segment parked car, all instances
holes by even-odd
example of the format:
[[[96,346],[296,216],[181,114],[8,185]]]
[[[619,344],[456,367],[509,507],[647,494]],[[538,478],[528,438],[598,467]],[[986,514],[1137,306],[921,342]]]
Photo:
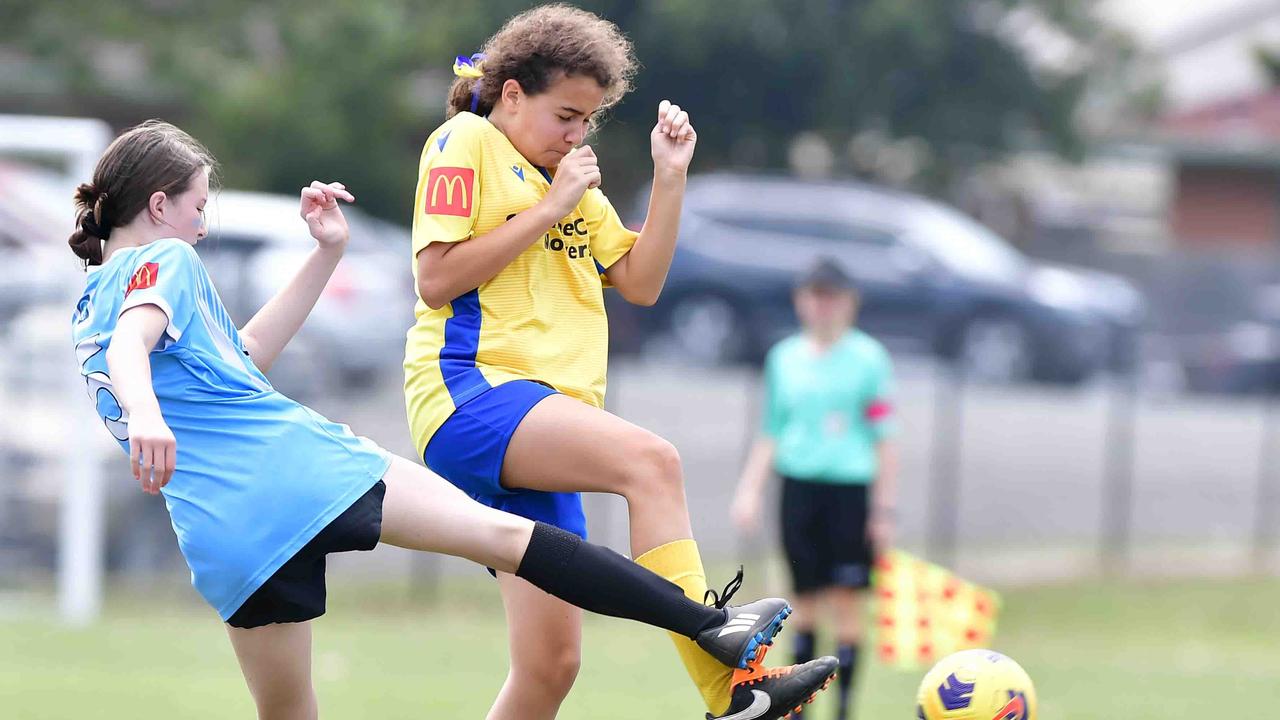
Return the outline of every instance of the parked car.
[[[405,333],[412,322],[415,293],[409,263],[410,234],[408,229],[365,215],[358,207],[343,209],[352,231],[349,247],[311,315],[269,375],[280,390],[301,397],[365,387],[379,374],[398,373],[403,359]],[[70,304],[83,283],[83,275],[65,243],[74,223],[70,197],[72,189],[57,174],[28,165],[0,161],[0,264],[21,270],[0,275],[0,328],[30,308],[48,304]],[[291,196],[227,190],[215,194],[206,207],[210,233],[197,248],[234,320],[241,326],[288,280],[315,244],[298,214],[298,200]]]
[[[998,381],[1025,379],[1070,383],[1081,382],[1103,368],[1132,362],[1131,346],[1145,306],[1141,295],[1130,283],[1116,276],[1034,263],[992,232],[956,210],[923,197],[855,182],[815,182],[780,177],[726,173],[698,176],[689,180],[679,241],[664,293],[655,308],[631,308],[615,297],[609,302],[620,350],[661,347],[697,363],[760,362],[770,345],[797,327],[790,302],[793,277],[820,256],[831,255],[844,265],[863,292],[859,324],[898,351],[925,353],[960,362],[976,377]],[[648,192],[643,192],[635,215],[642,218]]]
[[[410,235],[407,229],[367,216],[354,206],[343,207],[352,234],[347,250],[309,319],[268,375],[277,389],[300,398],[366,387],[381,374],[398,373],[403,360],[405,334],[413,319],[414,291],[409,259]],[[206,208],[210,234],[196,246],[234,320],[242,326],[292,275],[315,244],[299,215],[297,197],[227,190],[214,194]]]

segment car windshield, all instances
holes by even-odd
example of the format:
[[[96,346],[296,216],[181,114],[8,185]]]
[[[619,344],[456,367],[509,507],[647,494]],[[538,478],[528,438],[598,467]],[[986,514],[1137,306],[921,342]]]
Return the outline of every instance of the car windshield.
[[[910,225],[905,237],[907,241],[923,248],[945,265],[961,275],[986,279],[1005,280],[1015,278],[1027,270],[1027,261],[1004,240],[979,223],[956,211],[938,207],[922,207],[912,213]]]
[[[273,195],[247,200],[236,194],[228,198],[213,197],[208,206],[209,251],[217,251],[221,235],[250,235],[267,238],[274,247],[308,249],[314,244],[306,225],[298,216],[295,201],[285,201]],[[350,231],[348,250],[367,252],[407,247],[407,230],[388,232],[394,225],[385,223],[365,214],[358,208],[348,206],[343,209]]]
[[[877,233],[835,220],[800,215],[784,216],[776,216],[748,213],[721,213],[706,213],[707,218],[727,227],[769,234],[773,236],[796,236],[819,240],[844,241],[854,238],[864,241],[874,241],[885,245],[892,241],[886,233]]]

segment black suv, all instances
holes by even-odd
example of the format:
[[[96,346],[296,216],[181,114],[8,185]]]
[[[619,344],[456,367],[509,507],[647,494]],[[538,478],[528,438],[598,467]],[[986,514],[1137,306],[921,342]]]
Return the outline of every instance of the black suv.
[[[1131,363],[1135,335],[1145,307],[1142,296],[1130,283],[1113,275],[1033,263],[985,227],[952,208],[919,196],[854,182],[816,182],[776,176],[715,174],[690,177],[678,246],[663,295],[654,308],[632,308],[611,292],[609,304],[616,351],[660,350],[699,364],[759,362],[772,344],[798,327],[789,301],[795,275],[825,254],[841,261],[864,295],[858,324],[899,352],[919,352],[962,362],[975,377],[994,381],[1035,380],[1066,383],[1082,382],[1100,369]],[[632,216],[641,223],[649,193],[643,191]]]

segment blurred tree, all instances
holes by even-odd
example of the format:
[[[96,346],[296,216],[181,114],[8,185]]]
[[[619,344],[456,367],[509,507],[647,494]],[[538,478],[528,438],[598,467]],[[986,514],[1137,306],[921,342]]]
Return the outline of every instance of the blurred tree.
[[[1265,72],[1269,84],[1273,87],[1280,87],[1280,50],[1274,47],[1259,45],[1253,48],[1254,57],[1260,68]]]
[[[837,170],[858,169],[841,149],[868,132],[909,141],[923,163],[917,184],[942,190],[974,165],[1026,145],[1047,146],[1069,156],[1082,152],[1077,113],[1092,86],[1117,74],[1129,57],[1123,39],[1098,24],[1092,11],[1097,0],[739,0],[727,4],[692,0],[596,0],[579,4],[612,19],[631,34],[644,67],[634,92],[600,133],[607,187],[619,198],[644,181],[648,168],[647,134],[657,102],[666,96],[689,108],[701,135],[695,171],[725,166],[785,167],[792,138],[821,136],[837,149]],[[342,177],[371,211],[399,221],[407,217],[420,143],[441,118],[452,56],[472,51],[509,16],[533,3],[504,0],[428,3],[405,0],[334,0],[326,3],[168,0],[63,1],[7,0],[0,8],[0,56],[31,63],[24,76],[43,78],[42,97],[52,91],[69,100],[59,107],[100,114],[123,126],[159,110],[203,139],[222,161],[227,185],[293,192],[305,179]]]
[[[64,107],[89,106],[110,114],[109,120],[124,127],[158,110],[204,141],[221,161],[223,181],[229,186],[293,192],[310,178],[342,178],[358,195],[361,204],[374,213],[402,221],[412,200],[418,153],[425,136],[439,120],[453,52],[444,39],[461,36],[482,37],[486,14],[403,0],[263,3],[233,0],[210,3],[157,0],[123,0],[108,4],[74,0],[58,3],[20,0],[5,5],[0,18],[0,42],[24,49],[58,79],[59,90],[72,100]],[[121,105],[101,103],[102,95],[119,97]],[[131,56],[138,60],[126,73],[119,70]],[[516,3],[509,3],[496,13],[517,10]]]
[[[1084,147],[1075,114],[1092,77],[1117,72],[1125,57],[1123,39],[1105,31],[1092,16],[1093,1],[1041,0],[966,2],[951,0],[739,0],[730,14],[723,5],[689,0],[665,0],[644,5],[647,11],[635,13],[632,28],[649,70],[639,78],[638,96],[655,96],[679,83],[707,133],[700,151],[711,163],[735,162],[735,147],[756,147],[760,164],[783,166],[790,139],[800,131],[817,130],[840,149],[861,132],[869,129],[896,138],[921,138],[932,152],[931,175],[941,180],[970,164],[1030,143],[1078,157]],[[1057,58],[1044,52],[1055,43]]]

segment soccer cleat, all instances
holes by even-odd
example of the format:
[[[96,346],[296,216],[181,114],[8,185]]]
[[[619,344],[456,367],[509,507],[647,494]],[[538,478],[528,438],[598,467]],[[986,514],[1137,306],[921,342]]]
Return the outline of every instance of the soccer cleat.
[[[779,720],[800,712],[805,704],[811,703],[819,692],[827,688],[835,677],[840,663],[835,657],[825,656],[802,664],[778,668],[765,668],[758,664],[765,654],[763,649],[759,658],[745,669],[735,670],[732,682],[731,703],[725,714],[718,716],[707,714],[707,720]]]
[[[777,598],[767,598],[740,606],[727,606],[728,601],[742,584],[742,568],[721,594],[709,589],[703,600],[711,599],[714,606],[725,611],[724,623],[703,631],[695,639],[700,648],[725,665],[739,669],[746,669],[750,663],[757,661],[762,649],[772,644],[783,623],[793,610],[785,600]]]

